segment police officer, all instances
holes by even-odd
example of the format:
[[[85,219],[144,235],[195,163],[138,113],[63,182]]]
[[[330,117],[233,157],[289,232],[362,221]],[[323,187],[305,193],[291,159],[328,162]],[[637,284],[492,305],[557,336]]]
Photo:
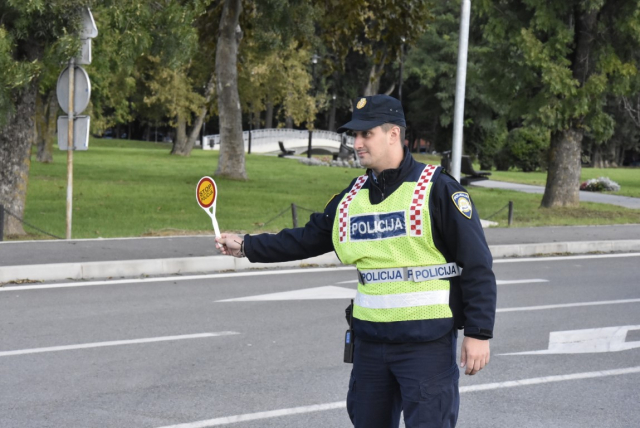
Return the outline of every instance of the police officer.
[[[284,230],[276,234],[245,235],[223,234],[216,242],[222,253],[247,258],[253,262],[276,262],[308,258],[334,250],[344,264],[355,264],[358,270],[359,282],[353,310],[353,328],[355,336],[354,361],[347,398],[347,410],[356,428],[383,428],[398,427],[402,410],[407,428],[428,427],[455,427],[458,414],[459,400],[456,344],[458,329],[465,330],[461,348],[460,365],[469,376],[475,374],[489,362],[489,340],[492,336],[495,316],[496,286],[491,257],[476,210],[466,190],[439,166],[425,165],[414,160],[403,143],[406,124],[401,102],[387,95],[373,95],[356,100],[351,121],[341,127],[338,132],[350,131],[355,134],[354,150],[367,172],[330,200],[322,214],[314,214],[304,227]]]

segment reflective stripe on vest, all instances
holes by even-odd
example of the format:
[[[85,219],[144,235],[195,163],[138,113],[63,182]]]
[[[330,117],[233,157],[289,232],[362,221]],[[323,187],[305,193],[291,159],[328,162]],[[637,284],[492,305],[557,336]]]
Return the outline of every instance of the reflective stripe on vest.
[[[358,177],[352,188],[339,205],[338,210],[339,234],[339,239],[340,243],[345,242],[348,231],[349,218],[348,217],[348,208],[353,199],[368,179],[368,175],[364,175]]]
[[[359,280],[361,284],[368,284],[389,282],[396,281],[407,281],[420,282],[430,280],[441,279],[460,276],[462,269],[455,263],[447,263],[447,264],[419,267],[395,268],[364,270],[358,270]]]
[[[434,291],[427,291],[411,293],[383,295],[368,295],[358,292],[354,301],[355,305],[365,308],[372,309],[384,309],[403,308],[438,305],[448,305],[449,301],[449,290],[438,290]]]
[[[425,190],[438,166],[426,165],[416,185],[411,205],[409,209],[410,220],[410,230],[411,236],[423,236],[423,226],[421,221],[422,215],[422,211],[425,200]]]

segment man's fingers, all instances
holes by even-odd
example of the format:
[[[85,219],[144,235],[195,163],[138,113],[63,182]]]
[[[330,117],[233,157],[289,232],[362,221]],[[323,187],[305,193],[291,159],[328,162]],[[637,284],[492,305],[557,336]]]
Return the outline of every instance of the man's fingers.
[[[485,367],[487,363],[487,360],[485,356],[481,356],[474,358],[470,358],[466,368],[465,374],[470,375],[474,375]]]
[[[467,375],[471,375],[475,374],[476,371],[474,367],[475,363],[476,363],[474,359],[470,358],[469,358],[467,362],[465,373]]]
[[[216,248],[220,250],[224,255],[228,255],[230,254],[226,245],[226,244],[229,234],[223,232],[220,236],[215,238],[216,244]]]
[[[461,368],[465,367],[465,366],[467,362],[467,355],[466,348],[463,346],[461,349],[460,366]]]

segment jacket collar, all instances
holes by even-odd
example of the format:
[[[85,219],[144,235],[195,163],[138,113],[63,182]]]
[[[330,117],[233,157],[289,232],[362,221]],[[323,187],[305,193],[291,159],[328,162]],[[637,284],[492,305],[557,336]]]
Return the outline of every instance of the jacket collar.
[[[385,186],[391,186],[399,182],[403,182],[413,169],[415,162],[407,147],[403,145],[404,156],[398,168],[384,170],[374,178],[373,170],[367,168],[366,173],[374,183],[382,184]]]

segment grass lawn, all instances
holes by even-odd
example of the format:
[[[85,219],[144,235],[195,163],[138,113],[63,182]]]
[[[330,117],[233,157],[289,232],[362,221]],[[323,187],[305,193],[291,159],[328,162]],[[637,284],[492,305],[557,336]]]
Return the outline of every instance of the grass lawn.
[[[195,186],[203,175],[213,175],[217,165],[217,152],[197,150],[188,158],[168,156],[170,146],[166,144],[115,140],[92,139],[89,151],[74,153],[74,187],[73,238],[85,238],[212,233],[211,221],[195,201]],[[274,156],[247,155],[246,162],[249,181],[245,182],[216,178],[219,193],[217,215],[221,229],[247,232],[274,231],[291,226],[290,203],[299,205],[299,224],[304,224],[310,214],[303,209],[321,210],[330,198],[364,170],[306,166],[294,160],[278,158]],[[514,200],[516,226],[640,223],[640,211],[609,205],[583,203],[579,209],[539,210],[541,196],[493,189],[472,188],[470,192],[483,219]],[[66,176],[66,153],[55,150],[53,164],[42,164],[32,160],[28,189],[25,220],[57,236],[65,236]],[[632,186],[612,173],[620,171],[633,173],[638,170],[605,170],[609,177],[620,183],[623,189]],[[490,219],[506,226],[507,209]],[[438,157],[419,155],[419,160],[439,164]],[[514,172],[510,174],[529,177],[534,175]],[[284,210],[284,215],[263,226]],[[495,173],[495,179],[504,179],[499,173]],[[36,233],[33,238],[45,238]]]

